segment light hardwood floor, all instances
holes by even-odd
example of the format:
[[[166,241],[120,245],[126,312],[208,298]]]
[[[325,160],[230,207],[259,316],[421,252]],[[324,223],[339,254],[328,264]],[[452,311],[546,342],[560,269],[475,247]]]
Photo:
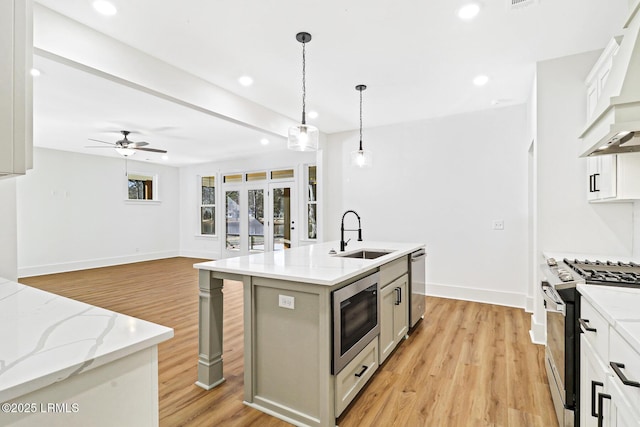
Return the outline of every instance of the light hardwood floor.
[[[528,333],[530,316],[522,310],[494,305],[427,297],[427,316],[383,365],[362,393],[338,420],[339,427],[388,426],[417,427],[483,426],[542,427],[557,426],[543,364],[544,347],[531,344]],[[284,422],[243,405],[243,357],[242,288],[238,282],[226,282],[224,289],[224,366],[226,383],[208,392],[196,386],[198,294],[197,271],[191,266],[200,260],[188,258],[173,258],[126,265],[20,279],[21,283],[174,328],[175,337],[159,346],[160,426],[287,426]]]

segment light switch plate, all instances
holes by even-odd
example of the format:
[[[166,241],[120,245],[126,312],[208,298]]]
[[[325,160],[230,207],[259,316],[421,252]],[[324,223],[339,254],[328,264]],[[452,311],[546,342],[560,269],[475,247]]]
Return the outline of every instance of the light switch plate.
[[[279,307],[290,309],[294,309],[295,307],[295,298],[292,296],[283,295],[279,295]]]
[[[504,220],[494,220],[492,224],[493,231],[494,230],[504,230]]]

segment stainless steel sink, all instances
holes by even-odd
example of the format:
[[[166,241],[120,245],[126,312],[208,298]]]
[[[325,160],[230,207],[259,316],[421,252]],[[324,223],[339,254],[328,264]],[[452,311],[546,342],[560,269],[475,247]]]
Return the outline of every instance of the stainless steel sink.
[[[359,250],[355,252],[351,252],[342,254],[338,254],[337,256],[349,258],[371,259],[375,259],[393,252],[394,251],[388,250],[376,250],[362,249],[364,250]]]

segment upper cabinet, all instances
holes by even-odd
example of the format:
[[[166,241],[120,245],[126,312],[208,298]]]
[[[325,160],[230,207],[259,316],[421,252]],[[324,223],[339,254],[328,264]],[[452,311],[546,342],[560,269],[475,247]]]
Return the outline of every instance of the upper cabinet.
[[[587,77],[585,83],[587,87],[587,122],[591,121],[597,102],[599,99],[612,67],[614,55],[618,52],[622,37],[614,37],[608,44],[590,72]]]
[[[27,170],[32,168],[32,149],[33,145],[32,114],[32,80],[31,73],[33,44],[32,27],[32,0],[10,0],[0,2],[0,178],[20,174],[25,174]]]
[[[608,155],[589,157],[587,158],[588,180],[588,188],[587,199],[591,202],[618,202],[640,200],[640,153],[630,153],[622,155]]]

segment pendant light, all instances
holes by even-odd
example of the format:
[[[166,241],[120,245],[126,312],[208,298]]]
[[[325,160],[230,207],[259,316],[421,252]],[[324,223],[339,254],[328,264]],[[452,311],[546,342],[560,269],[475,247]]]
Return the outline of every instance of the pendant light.
[[[302,101],[302,120],[300,125],[289,128],[288,137],[288,149],[298,151],[317,151],[318,147],[319,132],[317,128],[306,123],[306,72],[306,51],[305,46],[311,39],[311,35],[305,32],[301,32],[296,35],[296,39],[302,44],[302,86],[303,92]]]
[[[367,88],[366,85],[358,85],[354,88],[360,92],[360,134],[359,149],[351,152],[351,165],[363,168],[372,166],[372,152],[368,150],[363,150],[362,137],[362,92]]]

